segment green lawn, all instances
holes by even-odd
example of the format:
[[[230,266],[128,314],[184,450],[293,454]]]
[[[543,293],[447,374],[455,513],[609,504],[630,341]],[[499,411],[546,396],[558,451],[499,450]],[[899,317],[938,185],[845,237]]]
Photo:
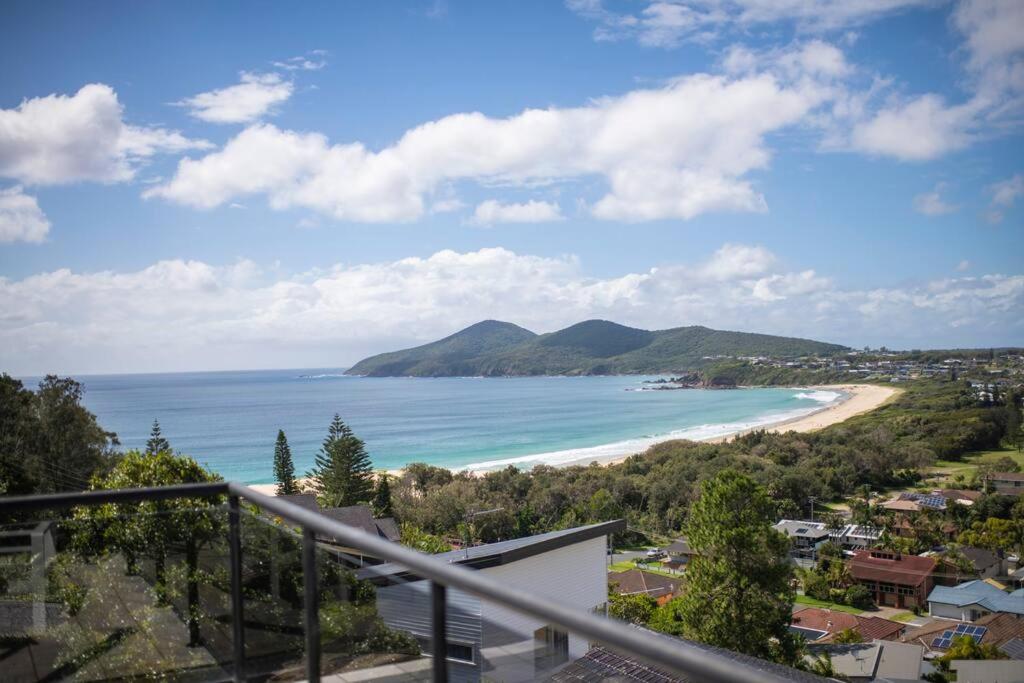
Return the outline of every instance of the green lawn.
[[[862,614],[864,610],[849,606],[816,599],[805,595],[797,595],[795,602],[802,605],[825,608],[857,615]]]
[[[1002,457],[1008,457],[1015,461],[1020,467],[1024,468],[1024,454],[1011,447],[1006,447],[997,449],[975,452],[964,455],[963,460],[958,461],[938,460],[930,471],[934,475],[944,475],[947,481],[958,475],[963,475],[965,481],[969,480],[974,470],[982,463],[994,461]]]
[[[916,618],[915,614],[911,612],[904,612],[888,617],[891,620],[899,622],[904,623],[910,622]]]

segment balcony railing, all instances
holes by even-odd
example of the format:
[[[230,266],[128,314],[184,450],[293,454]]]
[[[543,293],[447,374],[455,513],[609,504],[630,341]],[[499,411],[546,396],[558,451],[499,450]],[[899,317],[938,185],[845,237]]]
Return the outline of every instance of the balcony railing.
[[[664,638],[502,581],[486,573],[438,559],[338,522],[323,515],[234,483],[208,483],[149,488],[0,498],[0,520],[14,522],[0,529],[0,613],[0,664],[5,680],[114,680],[152,676],[188,680],[335,680],[526,680],[553,675],[583,649],[598,645],[687,680],[721,682],[781,681],[789,678],[767,667],[683,641]],[[505,616],[481,627],[503,634],[486,653],[465,624],[499,612]],[[376,603],[386,597],[398,619],[427,624],[417,640],[378,613]],[[388,564],[390,571],[356,567],[350,550]],[[516,636],[517,628],[530,628],[529,643]]]

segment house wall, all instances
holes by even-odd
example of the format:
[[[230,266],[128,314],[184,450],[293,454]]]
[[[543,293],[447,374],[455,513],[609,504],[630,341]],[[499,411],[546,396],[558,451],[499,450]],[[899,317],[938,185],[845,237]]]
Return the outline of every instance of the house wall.
[[[448,589],[447,632],[449,640],[474,647],[475,662],[471,664],[449,661],[449,679],[457,683],[493,679],[507,682],[532,681],[544,677],[544,672],[536,670],[537,646],[533,633],[548,625],[533,618],[476,598],[457,589]],[[496,567],[478,570],[509,586],[520,588],[534,595],[578,609],[589,610],[602,607],[607,599],[606,536],[593,539]],[[389,627],[407,631],[420,638],[429,638],[431,631],[430,583],[425,580],[377,588],[377,604],[380,615]],[[550,673],[565,664],[584,655],[589,648],[587,640],[569,633],[567,660],[546,671]]]
[[[607,601],[606,537],[600,537],[501,566],[480,570],[507,585],[523,589],[535,595],[576,609],[591,610],[601,608]],[[565,662],[552,663],[552,668],[537,671],[534,632],[549,624],[492,603],[484,602],[481,607],[484,655],[486,675],[502,681],[532,681],[554,672],[563,665],[584,655],[590,647],[587,640],[574,634],[568,634],[568,657]]]

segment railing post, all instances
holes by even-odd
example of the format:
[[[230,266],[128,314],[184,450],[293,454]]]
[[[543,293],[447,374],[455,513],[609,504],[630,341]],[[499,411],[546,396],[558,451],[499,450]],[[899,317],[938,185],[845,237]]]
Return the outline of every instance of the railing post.
[[[304,528],[302,552],[304,588],[304,610],[306,638],[306,680],[313,683],[320,681],[320,625],[318,612],[319,600],[318,583],[316,565],[316,543],[315,532],[308,528]]]
[[[242,578],[241,542],[240,529],[240,509],[238,496],[232,495],[229,499],[229,539],[231,596],[234,663],[233,672],[234,682],[245,682],[245,656]]]
[[[433,677],[434,683],[447,683],[448,679],[447,672],[447,644],[446,621],[446,586],[437,582],[431,582],[432,610],[432,636],[431,640]]]

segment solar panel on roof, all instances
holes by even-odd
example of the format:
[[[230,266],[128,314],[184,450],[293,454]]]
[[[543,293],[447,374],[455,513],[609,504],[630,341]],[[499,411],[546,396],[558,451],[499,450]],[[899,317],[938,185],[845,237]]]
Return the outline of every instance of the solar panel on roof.
[[[947,649],[951,646],[952,642],[951,638],[941,637],[935,637],[932,642],[931,647],[935,649]]]

